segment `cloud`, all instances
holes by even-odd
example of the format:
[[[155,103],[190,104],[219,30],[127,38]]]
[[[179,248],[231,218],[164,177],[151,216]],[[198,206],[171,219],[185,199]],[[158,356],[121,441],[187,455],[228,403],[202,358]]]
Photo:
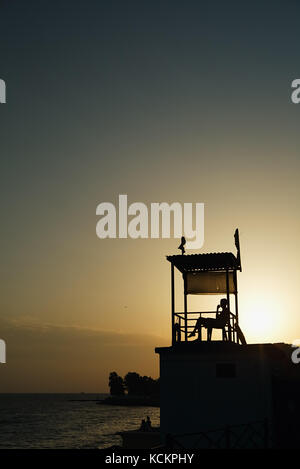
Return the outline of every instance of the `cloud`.
[[[165,340],[151,335],[130,334],[113,331],[108,331],[75,326],[41,323],[30,318],[15,319],[1,318],[0,323],[0,337],[5,340],[7,348],[7,363],[0,368],[1,377],[0,392],[107,392],[108,375],[110,371],[116,371],[123,376],[129,371],[134,371],[154,377],[158,377],[158,358],[154,351],[155,346],[167,345]]]

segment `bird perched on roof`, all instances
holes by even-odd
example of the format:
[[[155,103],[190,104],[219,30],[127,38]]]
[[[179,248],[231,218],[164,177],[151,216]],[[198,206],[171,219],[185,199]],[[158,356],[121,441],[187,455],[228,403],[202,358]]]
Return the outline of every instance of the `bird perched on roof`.
[[[185,250],[184,245],[186,244],[186,240],[185,237],[182,236],[181,239],[181,243],[179,247],[178,248],[180,251],[181,249],[182,256],[185,252]]]

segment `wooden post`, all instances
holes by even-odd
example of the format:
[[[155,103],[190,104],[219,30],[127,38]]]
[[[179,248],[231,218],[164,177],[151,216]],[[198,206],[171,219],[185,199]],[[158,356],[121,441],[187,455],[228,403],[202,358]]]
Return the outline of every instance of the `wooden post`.
[[[238,308],[238,297],[237,280],[237,272],[235,269],[234,273],[234,277],[235,291],[235,320],[237,325],[239,325]],[[239,343],[238,334],[236,330],[236,343]]]
[[[174,277],[174,265],[171,261],[171,314],[172,334],[172,344],[173,346],[176,340],[175,333],[175,296]]]
[[[227,268],[226,270],[226,281],[227,299],[228,309],[230,313],[230,297],[229,276],[229,272]],[[231,322],[231,316],[230,318],[228,330],[228,339],[231,343],[232,339]]]
[[[183,274],[184,280],[184,311],[185,329],[185,341],[189,340],[188,339],[187,316],[187,288],[186,273]]]
[[[198,337],[201,342],[202,340],[202,326],[200,326],[198,330]],[[202,314],[200,311],[200,318],[202,318]]]

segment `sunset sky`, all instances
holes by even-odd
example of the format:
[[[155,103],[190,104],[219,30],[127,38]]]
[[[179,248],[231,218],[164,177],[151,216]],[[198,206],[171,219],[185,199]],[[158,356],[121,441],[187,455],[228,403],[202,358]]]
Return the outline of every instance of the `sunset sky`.
[[[0,392],[106,392],[109,371],[115,371],[122,375],[131,370],[157,378],[159,372],[155,346],[170,345],[170,265],[164,256],[177,253],[178,239],[99,239],[96,235],[96,206],[103,201],[117,203],[119,194],[127,194],[129,203],[142,202],[149,206],[153,202],[203,202],[205,206],[205,242],[200,252],[235,251],[233,233],[239,227],[243,273],[239,273],[240,324],[248,342],[291,342],[300,338],[300,317],[299,286],[300,106],[291,102],[291,82],[299,77],[300,4],[296,1],[198,1],[188,0],[26,1],[0,1],[0,76],[7,85],[7,104],[0,104],[1,158],[1,297],[0,337],[7,343],[7,363],[0,366]],[[192,304],[214,309],[218,300],[213,297],[197,297]]]

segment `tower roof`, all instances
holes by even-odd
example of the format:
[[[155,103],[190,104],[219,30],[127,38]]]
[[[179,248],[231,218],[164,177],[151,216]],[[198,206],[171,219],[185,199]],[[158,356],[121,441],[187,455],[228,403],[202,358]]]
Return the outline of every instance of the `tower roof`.
[[[179,255],[167,256],[167,260],[173,264],[181,273],[190,272],[207,271],[211,270],[215,271],[236,270],[241,270],[240,264],[237,257],[233,253],[227,252],[220,253],[195,254],[187,255]]]

